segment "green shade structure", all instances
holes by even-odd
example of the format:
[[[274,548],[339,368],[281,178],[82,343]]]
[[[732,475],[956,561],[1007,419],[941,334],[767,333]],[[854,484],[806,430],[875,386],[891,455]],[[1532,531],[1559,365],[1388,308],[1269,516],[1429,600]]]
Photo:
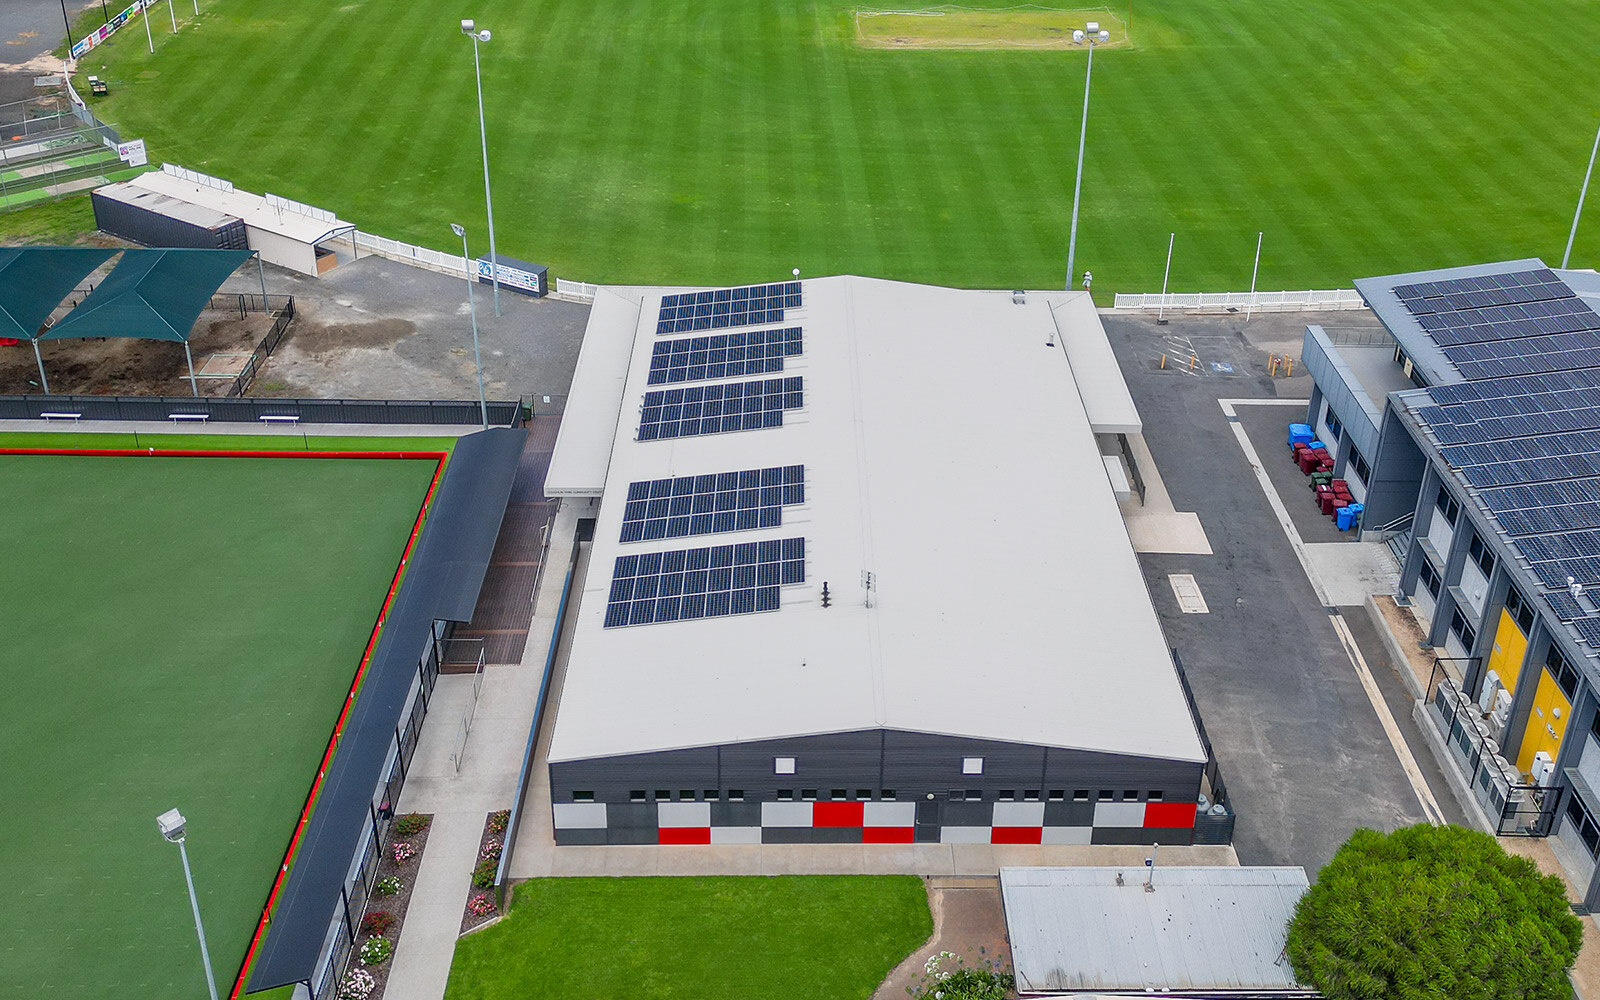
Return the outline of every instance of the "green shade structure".
[[[51,313],[80,281],[117,252],[111,249],[62,247],[0,247],[0,337],[31,341],[39,367],[42,389],[49,392],[35,338]]]
[[[189,363],[191,388],[198,395],[188,341],[194,324],[214,293],[233,271],[254,253],[247,250],[178,249],[136,249],[123,251],[121,259],[101,284],[91,292],[77,308],[36,339],[42,340],[118,337],[183,342]]]

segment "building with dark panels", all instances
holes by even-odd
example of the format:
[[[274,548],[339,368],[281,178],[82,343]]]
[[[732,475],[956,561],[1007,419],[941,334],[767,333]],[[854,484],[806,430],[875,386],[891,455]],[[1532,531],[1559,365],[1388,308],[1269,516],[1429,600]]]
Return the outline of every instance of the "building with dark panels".
[[[1419,710],[1460,796],[1479,807],[1484,824],[1501,833],[1553,837],[1556,852],[1594,906],[1600,903],[1594,860],[1600,848],[1600,721],[1596,718],[1600,616],[1600,455],[1600,275],[1550,269],[1535,259],[1360,280],[1355,284],[1385,327],[1385,336],[1344,341],[1315,326],[1308,329],[1302,356],[1317,385],[1307,418],[1337,453],[1336,473],[1365,493],[1364,537],[1386,537],[1401,562],[1400,601],[1410,605],[1429,644],[1442,650]]]
[[[1081,294],[1050,301],[849,277],[700,292],[602,290],[595,304],[546,490],[596,502],[593,546],[576,604],[572,644],[548,759],[557,844],[915,843],[1191,843],[1207,759],[1121,517],[1107,467],[1118,437],[1141,429],[1091,303]]]

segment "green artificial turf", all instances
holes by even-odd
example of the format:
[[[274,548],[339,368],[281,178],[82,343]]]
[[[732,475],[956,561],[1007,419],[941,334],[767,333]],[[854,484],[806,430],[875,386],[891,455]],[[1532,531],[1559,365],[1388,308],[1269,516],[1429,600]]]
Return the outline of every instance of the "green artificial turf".
[[[504,921],[457,943],[445,1000],[567,1000],[626,997],[630,1000],[740,1000],[784,994],[829,1000],[867,1000],[890,970],[929,937],[932,925],[922,881],[910,876],[790,876],[782,877],[558,878],[529,881],[516,886],[513,907]]]
[[[134,24],[80,66],[111,81],[96,113],[149,143],[152,156],[331,209],[372,232],[454,252],[449,222],[467,223],[476,253],[487,250],[471,45],[458,33],[457,15],[471,12],[495,37],[481,48],[499,250],[586,281],[726,283],[847,272],[979,287],[1059,287],[1064,272],[1086,55],[1080,51],[883,51],[857,47],[851,0],[479,0],[469,12],[398,0],[207,0],[197,25],[157,29],[154,57]],[[1174,291],[1247,289],[1258,230],[1265,233],[1259,288],[1348,287],[1353,276],[1537,254],[1558,263],[1596,124],[1592,102],[1566,98],[1600,88],[1600,65],[1585,42],[1600,32],[1600,7],[1586,0],[1556,0],[1517,8],[1509,35],[1505,4],[1486,0],[1367,4],[1336,0],[1174,0],[1101,8],[1131,22],[1132,47],[1097,54],[1076,270],[1093,269],[1096,293],[1160,290],[1169,231],[1177,234],[1170,279]],[[1579,234],[1575,264],[1600,264],[1600,224]]]
[[[231,986],[435,467],[430,460],[0,456],[0,593],[4,593],[4,699],[0,699],[0,782],[10,822],[0,862],[0,997],[204,996],[201,966],[177,850],[159,838],[154,817],[175,806],[189,819],[189,850],[214,965],[224,987]]]

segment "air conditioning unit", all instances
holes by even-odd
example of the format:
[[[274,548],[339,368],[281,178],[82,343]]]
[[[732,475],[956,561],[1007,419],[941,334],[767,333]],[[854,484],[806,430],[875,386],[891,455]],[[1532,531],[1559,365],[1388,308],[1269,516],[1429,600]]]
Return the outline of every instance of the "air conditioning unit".
[[[1494,709],[1494,713],[1509,715],[1513,701],[1512,693],[1502,688],[1500,692],[1497,694]]]
[[[1478,698],[1478,704],[1481,710],[1486,714],[1492,711],[1496,703],[1496,697],[1503,688],[1498,673],[1489,669],[1482,684]]]
[[[1487,717],[1486,722],[1490,737],[1497,743],[1503,738],[1506,724],[1506,717],[1497,712]]]
[[[1531,769],[1532,783],[1536,786],[1544,787],[1553,784],[1554,760],[1547,751],[1539,751],[1535,753]]]

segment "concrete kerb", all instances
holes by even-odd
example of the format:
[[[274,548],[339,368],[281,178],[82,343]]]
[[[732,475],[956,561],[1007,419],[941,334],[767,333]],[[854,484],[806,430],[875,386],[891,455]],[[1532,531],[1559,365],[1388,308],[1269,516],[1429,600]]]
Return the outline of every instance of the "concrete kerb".
[[[1387,651],[1397,664],[1409,664],[1410,656],[1391,630],[1387,620],[1378,607],[1376,601],[1376,595],[1369,595],[1364,605]],[[1417,682],[1415,672],[1409,668],[1397,671],[1401,677],[1413,699],[1420,702],[1426,697],[1425,693]]]

